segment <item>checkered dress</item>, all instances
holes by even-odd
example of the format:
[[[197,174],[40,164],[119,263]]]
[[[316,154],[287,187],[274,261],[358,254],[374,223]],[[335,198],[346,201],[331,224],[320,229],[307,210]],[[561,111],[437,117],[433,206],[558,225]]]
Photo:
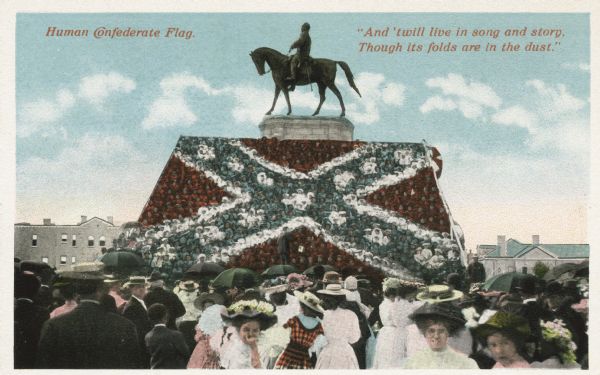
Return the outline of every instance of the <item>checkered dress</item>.
[[[304,327],[297,316],[290,319],[284,324],[283,328],[291,328],[290,338],[290,342],[278,359],[275,365],[274,369],[310,369],[314,368],[309,357],[308,349],[311,347],[318,336],[324,333],[321,323],[319,323],[312,329],[308,329]]]

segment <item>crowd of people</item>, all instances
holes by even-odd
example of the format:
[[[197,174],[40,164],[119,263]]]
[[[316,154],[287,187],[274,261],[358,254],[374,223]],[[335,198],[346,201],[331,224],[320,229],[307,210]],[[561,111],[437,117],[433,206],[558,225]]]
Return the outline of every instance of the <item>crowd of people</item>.
[[[587,299],[584,280],[543,283],[534,275],[526,275],[508,292],[478,290],[482,283],[472,283],[469,275],[463,280],[452,274],[445,284],[428,285],[400,278],[385,278],[381,284],[371,283],[360,275],[343,276],[317,265],[310,276],[294,273],[265,280],[259,286],[253,276],[233,279],[231,285],[215,287],[188,279],[169,286],[159,272],[122,279],[105,274],[101,263],[82,263],[53,277],[15,267],[14,356],[15,368],[71,369],[78,368],[180,369],[187,368],[222,369],[388,369],[399,368],[418,369],[587,368]]]

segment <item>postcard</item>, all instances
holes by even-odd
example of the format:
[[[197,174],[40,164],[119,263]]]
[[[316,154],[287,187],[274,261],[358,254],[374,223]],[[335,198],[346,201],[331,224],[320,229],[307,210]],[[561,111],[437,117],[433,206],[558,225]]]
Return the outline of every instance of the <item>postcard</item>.
[[[588,357],[590,276],[590,248],[595,245],[594,166],[593,20],[597,15],[589,1],[570,9],[554,3],[486,8],[483,1],[432,9],[435,4],[341,4],[335,9],[298,2],[289,5],[232,3],[215,8],[207,3],[174,5],[159,1],[151,6],[59,5],[12,4],[4,30],[2,125],[2,245],[13,250],[14,274],[14,315],[4,328],[15,338],[5,356],[6,369],[201,368],[324,369],[484,369],[508,367],[594,368],[596,361]],[[168,340],[177,340],[178,349],[161,355]],[[511,345],[512,351],[500,352],[496,345]],[[105,326],[88,323],[92,315]],[[163,325],[173,336],[160,336]]]

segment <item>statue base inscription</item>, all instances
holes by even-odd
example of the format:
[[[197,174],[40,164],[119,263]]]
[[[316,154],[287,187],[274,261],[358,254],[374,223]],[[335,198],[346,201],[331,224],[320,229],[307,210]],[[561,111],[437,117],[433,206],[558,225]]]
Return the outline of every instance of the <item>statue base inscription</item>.
[[[261,136],[269,138],[276,138],[280,140],[327,140],[352,141],[354,126],[349,120],[343,117],[325,116],[265,116],[259,126],[261,132]]]

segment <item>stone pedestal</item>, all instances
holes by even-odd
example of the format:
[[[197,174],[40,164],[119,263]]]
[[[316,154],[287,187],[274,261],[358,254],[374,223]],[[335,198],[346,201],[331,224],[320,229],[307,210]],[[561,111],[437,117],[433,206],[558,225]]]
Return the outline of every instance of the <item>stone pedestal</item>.
[[[261,136],[269,138],[277,138],[280,140],[329,140],[352,141],[354,126],[349,120],[343,117],[309,116],[265,116],[259,126],[261,132]]]

